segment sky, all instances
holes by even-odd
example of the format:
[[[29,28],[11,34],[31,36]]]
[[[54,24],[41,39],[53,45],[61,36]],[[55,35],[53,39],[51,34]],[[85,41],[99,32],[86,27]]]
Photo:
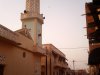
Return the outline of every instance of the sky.
[[[88,65],[87,66],[88,56],[88,41],[86,36],[84,35],[87,35],[86,30],[84,27],[86,27],[86,21],[85,16],[80,16],[83,14],[85,14],[85,4],[86,2],[90,2],[93,0],[41,0],[41,14],[44,14],[45,20],[44,19],[43,30],[43,44],[50,43],[57,47],[59,49],[65,54],[67,59],[68,59],[69,67],[71,67],[73,70],[73,62],[71,61],[75,60],[75,69],[86,69]],[[14,31],[22,28],[21,24],[22,25],[20,18],[20,13],[22,13],[25,9],[25,0],[0,0],[0,24],[7,27],[8,28]]]

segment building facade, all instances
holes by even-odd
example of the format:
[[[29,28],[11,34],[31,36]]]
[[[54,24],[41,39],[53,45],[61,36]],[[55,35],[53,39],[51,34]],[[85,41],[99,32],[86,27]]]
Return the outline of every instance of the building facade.
[[[41,75],[69,75],[70,74],[69,71],[68,63],[65,61],[67,60],[64,54],[58,49],[53,45],[51,44],[44,44],[43,47],[46,51],[46,56],[43,56],[41,59],[41,69],[42,67],[41,71]]]
[[[88,75],[86,71],[87,70],[81,69],[79,70],[75,70],[75,75]]]
[[[100,73],[100,13],[99,15],[100,7],[100,0],[92,0],[94,1],[85,4],[86,16],[86,22],[87,26],[86,24],[87,32],[87,37],[89,41],[89,53],[88,64],[90,68],[89,73],[90,71],[90,75],[99,75]]]
[[[28,37],[28,33],[26,37],[26,35],[24,35],[24,28],[22,31],[18,31],[14,32],[1,25],[0,26],[0,75],[41,75],[41,64],[40,66],[41,62],[40,64],[41,56],[46,53],[45,52],[42,48],[38,47],[34,47],[34,45],[33,40]],[[26,33],[26,30],[25,31]]]

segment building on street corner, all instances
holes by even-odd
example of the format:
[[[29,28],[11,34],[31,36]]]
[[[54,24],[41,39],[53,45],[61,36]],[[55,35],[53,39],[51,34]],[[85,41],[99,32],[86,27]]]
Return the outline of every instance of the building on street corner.
[[[44,48],[46,52],[46,56],[43,56],[41,59],[41,69],[42,67],[41,71],[41,75],[69,75],[69,69],[66,57],[64,54],[65,53],[63,53],[53,45],[51,44],[44,44],[43,47]]]

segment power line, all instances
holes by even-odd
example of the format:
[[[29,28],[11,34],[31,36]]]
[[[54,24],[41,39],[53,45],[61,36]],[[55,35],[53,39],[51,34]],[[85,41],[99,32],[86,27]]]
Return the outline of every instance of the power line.
[[[77,61],[75,59],[74,62],[87,62],[89,60],[85,60],[81,61],[83,60]],[[74,61],[69,60],[67,61],[72,62]]]
[[[61,49],[80,49],[85,48],[85,49],[90,47],[77,47],[75,48],[58,48]]]

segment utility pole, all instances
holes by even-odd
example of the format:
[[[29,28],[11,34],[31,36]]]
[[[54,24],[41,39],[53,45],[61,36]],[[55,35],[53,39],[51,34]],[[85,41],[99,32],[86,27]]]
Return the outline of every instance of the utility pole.
[[[73,70],[75,70],[75,61],[73,59]]]
[[[74,75],[75,75],[75,60],[73,60],[73,67]]]

